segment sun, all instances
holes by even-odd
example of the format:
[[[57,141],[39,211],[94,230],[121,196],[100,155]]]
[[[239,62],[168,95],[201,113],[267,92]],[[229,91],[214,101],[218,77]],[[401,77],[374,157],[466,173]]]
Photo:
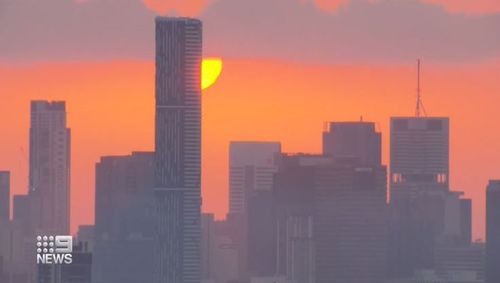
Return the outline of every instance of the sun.
[[[220,75],[222,71],[223,64],[221,59],[219,58],[205,58],[202,62],[202,79],[201,86],[202,90],[204,90],[212,86],[216,82]]]

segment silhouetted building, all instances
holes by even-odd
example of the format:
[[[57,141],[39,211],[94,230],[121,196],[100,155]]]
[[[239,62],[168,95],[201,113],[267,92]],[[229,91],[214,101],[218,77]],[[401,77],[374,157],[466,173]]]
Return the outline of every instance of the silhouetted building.
[[[386,202],[386,170],[384,166],[372,167],[362,167],[342,162],[336,163],[330,158],[319,156],[302,156],[284,156],[280,169],[275,178],[275,192],[278,246],[278,273],[287,275],[288,280],[293,283],[306,282],[385,282],[386,268],[387,207]]]
[[[156,17],[156,92],[155,193],[157,201],[157,225],[156,246],[157,258],[155,264],[155,283],[199,283],[201,278],[201,210],[201,72],[202,50],[202,22],[196,19]]]
[[[153,193],[154,181],[154,153],[142,152],[135,152],[128,156],[101,157],[100,162],[96,164],[95,220],[95,239],[93,276],[95,283],[126,283],[153,282],[154,246],[154,197]],[[79,236],[83,236],[84,230],[81,230]]]
[[[7,223],[10,221],[10,172],[6,171],[0,171],[0,222]]]
[[[500,180],[493,180],[489,182],[487,189],[486,220],[486,283],[495,283],[500,282]]]
[[[450,280],[454,278],[466,275],[472,280],[484,282],[485,251],[484,244],[476,244],[459,246],[451,244],[442,245],[435,250],[435,266],[436,274],[441,278]]]
[[[333,122],[329,124],[328,131],[323,133],[323,154],[334,157],[336,160],[340,160],[354,162],[362,166],[367,166],[372,167],[381,165],[381,134],[375,130],[375,124],[368,122]]]
[[[421,191],[448,191],[449,187],[449,118],[430,118],[410,117],[408,118],[398,117],[396,118],[391,118],[390,178],[391,200],[395,201],[399,198],[414,194]]]
[[[50,235],[69,235],[70,223],[70,130],[66,125],[66,113],[65,102],[32,101],[31,106],[29,185],[31,216],[33,232]]]
[[[271,191],[273,186],[273,175],[277,170],[276,159],[281,152],[281,145],[277,142],[230,142],[229,163],[230,184],[229,211],[230,214],[244,214],[247,210],[247,203],[248,195],[254,191]]]
[[[274,242],[272,218],[269,214],[267,218],[261,214],[270,212],[272,199],[273,177],[277,169],[276,160],[282,150],[279,142],[253,142],[239,141],[230,143],[229,152],[229,214],[230,222],[237,226],[238,233],[233,234],[235,243],[238,247],[239,263],[239,279],[246,279],[252,276],[265,276],[274,275],[274,269],[273,250],[269,248],[269,242]]]
[[[201,263],[201,276],[202,280],[212,280],[215,278],[215,274],[214,267],[216,259],[214,254],[215,244],[215,236],[216,238],[215,229],[215,222],[213,214],[202,214],[201,223],[202,234],[201,241],[201,254],[202,258]]]
[[[396,117],[391,119],[390,162],[390,198],[391,216],[389,265],[391,278],[410,278],[417,269],[434,268],[434,254],[437,238],[443,232],[446,194],[449,190],[449,118]]]

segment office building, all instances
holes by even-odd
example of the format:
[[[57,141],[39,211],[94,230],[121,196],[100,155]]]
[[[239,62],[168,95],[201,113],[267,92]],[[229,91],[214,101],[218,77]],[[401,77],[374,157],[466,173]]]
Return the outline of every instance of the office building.
[[[281,151],[281,145],[277,142],[231,142],[229,152],[229,171],[230,176],[229,187],[230,185],[229,210],[230,214],[245,214],[249,193],[256,191],[271,191],[273,186],[273,176],[277,169],[277,159]]]
[[[95,228],[84,228],[79,231],[79,239],[85,240],[89,248],[94,248],[94,258],[93,275],[95,283],[124,283],[153,282],[154,246],[154,198],[153,194],[154,180],[154,153],[144,152],[135,152],[127,156],[114,156],[102,157],[100,162],[96,164],[95,222]],[[92,233],[95,238],[92,242]]]
[[[32,227],[33,232],[50,235],[69,235],[70,223],[70,130],[66,125],[66,111],[65,102],[32,101],[31,108],[30,147],[29,176],[29,187]]]
[[[491,283],[500,282],[500,209],[500,180],[493,180],[489,182],[487,189],[486,212],[486,278],[485,283]]]
[[[390,160],[390,178],[391,200],[397,201],[397,199],[417,193],[421,191],[449,191],[449,118],[396,117],[391,119]]]
[[[38,265],[37,283],[93,283],[92,278],[92,254],[88,249],[86,243],[81,242],[73,246],[72,257],[72,264],[55,264],[49,265],[50,264]]]
[[[381,165],[381,134],[375,130],[375,123],[362,122],[333,122],[328,124],[328,131],[323,133],[323,154],[334,157],[337,160],[341,160],[353,162],[359,165],[371,167]]]
[[[156,107],[155,170],[155,192],[157,203],[157,219],[155,277],[154,283],[198,283],[201,279],[201,186],[201,72],[202,50],[202,24],[199,20],[187,18],[156,17]]]
[[[285,274],[290,282],[385,282],[386,270],[387,205],[386,200],[386,170],[384,166],[372,167],[359,167],[349,162],[337,162],[333,159],[321,156],[284,156],[275,179],[275,204],[278,239],[277,250],[278,274]]]

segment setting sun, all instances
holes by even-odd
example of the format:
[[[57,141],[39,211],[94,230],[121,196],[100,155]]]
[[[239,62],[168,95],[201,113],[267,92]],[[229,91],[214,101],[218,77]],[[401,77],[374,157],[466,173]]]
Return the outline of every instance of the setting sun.
[[[220,75],[222,71],[222,60],[219,58],[206,58],[208,59],[203,59],[202,64],[202,88],[203,90],[208,88],[214,84],[216,82]]]

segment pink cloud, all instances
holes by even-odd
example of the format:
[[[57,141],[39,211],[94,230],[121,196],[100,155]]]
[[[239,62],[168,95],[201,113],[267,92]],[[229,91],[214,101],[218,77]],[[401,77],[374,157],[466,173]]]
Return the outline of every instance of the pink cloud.
[[[468,14],[478,14],[493,13],[500,12],[500,1],[496,0],[473,0],[475,1],[467,0],[421,0],[425,2],[442,5],[447,11],[452,12],[456,12]]]
[[[150,9],[160,14],[167,14],[168,12],[175,11],[178,15],[185,16],[196,16],[200,14],[203,10],[210,2],[210,0],[143,0],[144,4]]]

